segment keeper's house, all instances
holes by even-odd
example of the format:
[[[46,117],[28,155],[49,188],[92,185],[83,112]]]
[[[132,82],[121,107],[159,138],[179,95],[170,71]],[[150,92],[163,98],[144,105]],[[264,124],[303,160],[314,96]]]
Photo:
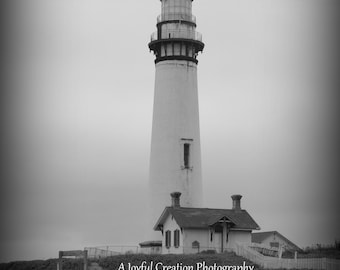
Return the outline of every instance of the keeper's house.
[[[249,214],[246,210],[241,209],[240,202],[242,195],[232,195],[232,209],[189,208],[180,206],[180,197],[181,193],[175,192],[171,194],[172,200],[172,207],[166,207],[154,227],[154,230],[161,231],[163,236],[162,243],[162,254],[171,253],[179,254],[188,253],[195,253],[205,251],[213,251],[220,252],[233,250],[236,246],[237,242],[244,244],[251,244],[252,234],[252,230],[260,230],[259,226]]]

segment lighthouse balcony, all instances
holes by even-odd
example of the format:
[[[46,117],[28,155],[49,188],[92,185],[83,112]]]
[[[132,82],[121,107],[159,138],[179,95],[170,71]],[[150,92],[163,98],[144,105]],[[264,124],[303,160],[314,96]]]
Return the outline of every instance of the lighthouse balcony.
[[[165,14],[160,14],[157,18],[157,23],[160,23],[170,21],[183,21],[190,22],[194,24],[196,24],[196,18],[195,16],[190,14],[176,13],[163,13]]]
[[[161,32],[163,33],[155,32],[151,35],[151,42],[158,41],[156,40],[176,39],[181,39],[192,40],[202,42],[202,34],[194,30],[167,30]]]

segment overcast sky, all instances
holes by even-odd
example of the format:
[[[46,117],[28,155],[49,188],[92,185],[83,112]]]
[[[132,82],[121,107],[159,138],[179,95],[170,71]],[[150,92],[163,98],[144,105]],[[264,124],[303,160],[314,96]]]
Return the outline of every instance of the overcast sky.
[[[161,1],[67,0],[18,0],[6,5],[6,70],[7,82],[3,105],[5,134],[4,161],[5,174],[1,187],[1,214],[0,261],[31,259],[44,259],[58,256],[58,251],[104,245],[135,245],[144,240],[142,233],[146,220],[147,191],[155,68],[154,57],[147,47],[151,33],[156,30],[156,18],[160,13]],[[204,203],[206,207],[231,208],[231,194],[242,194],[242,207],[247,209],[263,230],[276,230],[301,247],[319,243],[331,244],[340,239],[339,205],[335,190],[340,190],[335,180],[332,132],[335,124],[333,106],[335,34],[331,14],[338,6],[335,0],[195,0],[193,4],[193,13],[197,18],[198,31],[202,33],[206,47],[199,57],[198,74]]]

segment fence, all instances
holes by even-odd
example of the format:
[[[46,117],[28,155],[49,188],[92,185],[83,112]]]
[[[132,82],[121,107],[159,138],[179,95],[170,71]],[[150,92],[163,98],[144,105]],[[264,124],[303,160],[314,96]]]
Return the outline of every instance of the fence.
[[[291,259],[287,259],[272,257],[265,256],[261,254],[252,248],[250,247],[239,244],[237,244],[236,253],[238,255],[244,257],[266,269],[311,269],[334,270],[340,270],[340,261],[338,260],[323,258],[307,258]]]
[[[100,247],[85,247],[87,248],[83,249],[88,251],[88,258],[92,258],[95,259],[108,257],[125,254],[134,254],[139,253],[139,248],[136,246],[102,246]]]
[[[225,249],[222,251],[234,251],[239,256],[241,256],[266,269],[304,269],[327,270],[340,270],[340,260],[324,258],[307,258],[287,259],[275,257],[271,257],[260,254],[256,249],[260,248],[259,244],[254,248],[240,244],[237,244],[235,250]],[[114,256],[124,254],[163,254],[169,252],[163,252],[166,247],[157,247],[157,249],[144,249],[137,246],[103,246],[101,247],[88,247],[84,249],[88,251],[88,258],[95,258],[95,259]],[[167,249],[170,253],[188,254],[201,253],[219,253],[221,252],[220,248],[208,247],[183,247],[175,252],[173,250]]]
[[[266,245],[261,244],[257,243],[252,243],[251,246],[251,248],[265,256],[278,257],[280,252],[280,249],[276,247],[269,247]]]
[[[137,246],[100,246],[98,247],[87,247],[83,249],[88,251],[88,258],[96,259],[114,256],[126,254],[186,254],[209,253],[222,253],[221,248],[219,247],[203,247],[199,246],[191,247],[193,246],[187,247],[183,247],[173,248],[175,247],[168,248],[159,246],[142,248]],[[234,250],[230,248],[223,248],[223,252],[233,252]]]

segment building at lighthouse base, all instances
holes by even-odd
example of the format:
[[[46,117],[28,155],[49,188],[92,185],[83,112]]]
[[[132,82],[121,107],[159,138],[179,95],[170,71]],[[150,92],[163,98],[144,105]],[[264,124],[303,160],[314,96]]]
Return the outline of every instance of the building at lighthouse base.
[[[249,214],[246,210],[242,209],[240,205],[241,195],[232,195],[232,209],[193,208],[191,207],[181,207],[180,202],[180,192],[175,192],[171,194],[172,198],[172,206],[165,208],[154,226],[154,230],[159,232],[162,237],[162,241],[157,243],[158,247],[153,249],[146,244],[154,244],[157,242],[141,243],[141,247],[145,253],[178,254],[187,254],[198,253],[206,251],[221,253],[227,251],[234,251],[237,243],[247,244],[251,245],[252,233],[253,230],[260,230],[259,226]]]

